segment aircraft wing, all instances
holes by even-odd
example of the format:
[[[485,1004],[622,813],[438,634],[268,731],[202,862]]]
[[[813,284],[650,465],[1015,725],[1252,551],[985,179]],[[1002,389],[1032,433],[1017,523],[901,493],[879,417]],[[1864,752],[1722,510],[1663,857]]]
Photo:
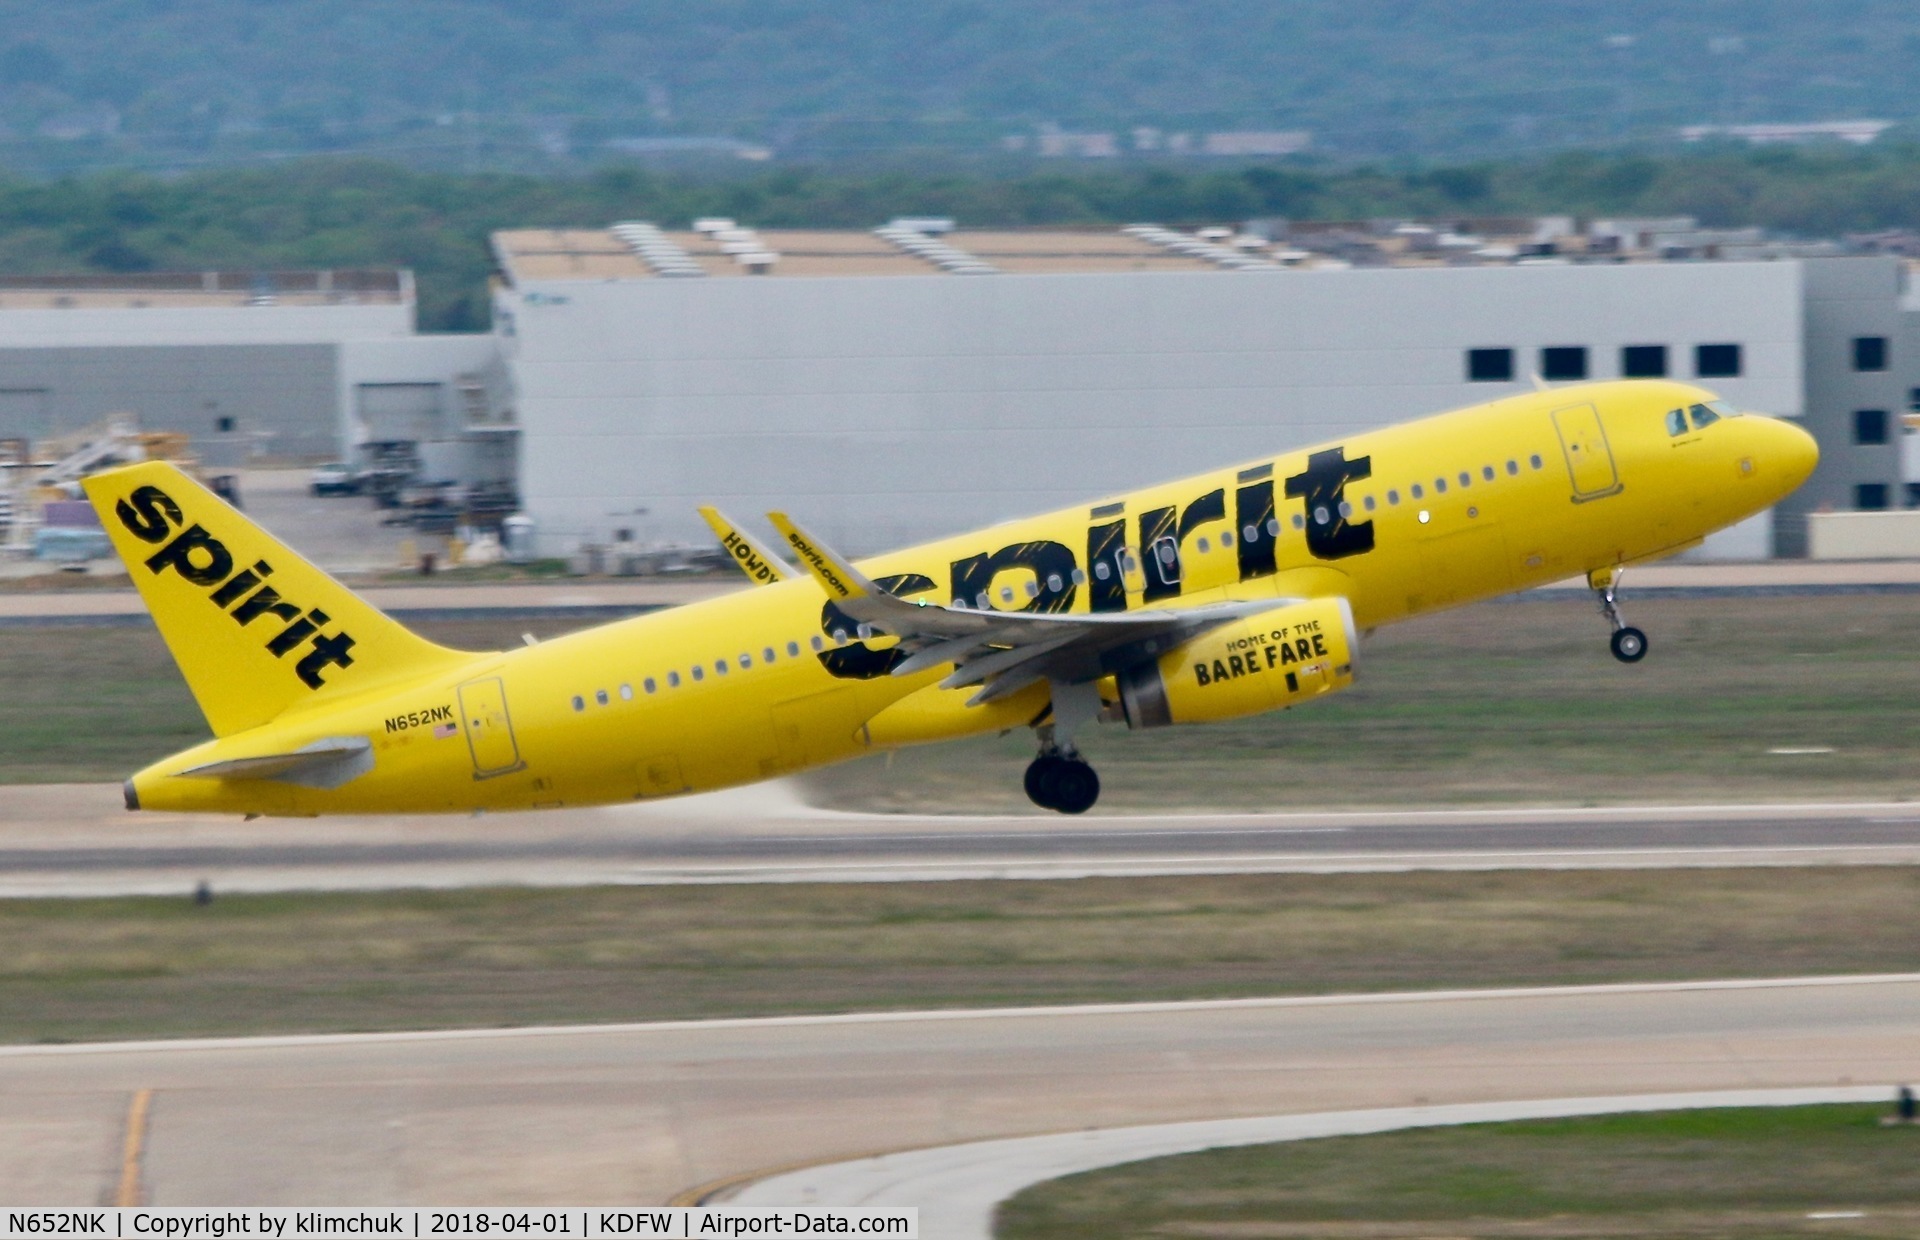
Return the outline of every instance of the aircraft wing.
[[[755,584],[768,584],[793,578],[796,574],[790,566],[715,507],[702,505],[697,510],[719,539],[722,549]]]
[[[891,670],[894,676],[907,676],[951,663],[954,670],[940,684],[945,688],[983,686],[968,704],[980,704],[1010,695],[1042,678],[1073,684],[1091,681],[1124,666],[1156,656],[1222,623],[1284,604],[1278,599],[1227,602],[1184,608],[1073,614],[990,610],[910,601],[887,593],[845,559],[799,528],[785,513],[773,512],[769,519],[838,608],[858,624],[861,638],[881,634],[897,637],[909,656]]]

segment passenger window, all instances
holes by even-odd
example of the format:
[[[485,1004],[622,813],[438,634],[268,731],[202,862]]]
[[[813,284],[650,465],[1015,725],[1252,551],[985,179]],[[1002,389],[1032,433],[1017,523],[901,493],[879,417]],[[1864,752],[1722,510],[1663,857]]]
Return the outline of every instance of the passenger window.
[[[800,653],[800,648],[797,642],[790,641],[787,645],[788,653],[790,657],[798,657]]]
[[[763,662],[769,664],[773,663],[776,658],[775,650],[770,646],[763,649]]]
[[[1435,479],[1434,488],[1436,494],[1444,494],[1447,490],[1447,483],[1444,477]]]
[[[822,651],[824,644],[822,637],[816,634],[811,637],[810,641],[811,649],[816,652]]]
[[[1519,466],[1517,461],[1510,459],[1506,463],[1506,471],[1509,476],[1517,476],[1519,472]]]
[[[1467,471],[1462,471],[1458,476],[1459,485],[1463,488],[1469,487],[1471,483],[1471,473]]]
[[[596,691],[595,698],[597,704],[603,706],[608,705],[610,700],[608,692],[603,689]]]
[[[1670,436],[1678,436],[1687,433],[1688,426],[1684,410],[1676,408],[1668,412],[1666,416],[1666,427]]]
[[[1064,582],[1058,574],[1050,574],[1047,579],[1047,589],[1056,594],[1064,591]],[[1202,551],[1206,549],[1204,538],[1201,544]]]
[[[1424,494],[1424,490],[1421,484],[1416,483],[1411,485],[1410,490],[1411,497],[1417,500],[1423,498]]]
[[[1256,526],[1250,524],[1245,526],[1242,532],[1245,541],[1252,542],[1257,541],[1258,535],[1258,530]]]
[[[1350,518],[1353,514],[1354,510],[1352,504],[1343,500],[1338,506],[1338,511],[1342,518]]]
[[[1400,501],[1399,492],[1395,489],[1389,489],[1387,493],[1387,501],[1390,506],[1397,506]]]
[[[1324,526],[1329,523],[1330,518],[1330,514],[1325,506],[1316,506],[1313,512],[1313,517],[1316,524]]]
[[[1695,404],[1688,409],[1696,429],[1702,429],[1720,419],[1718,414],[1703,404]]]
[[[643,684],[644,691],[648,694],[654,694],[657,690],[657,685],[654,678],[650,677],[644,679]]]
[[[832,634],[832,638],[836,646],[843,646],[847,644],[848,638],[844,629],[835,629]],[[983,598],[982,607],[987,606],[983,594]]]
[[[1039,586],[1034,580],[1028,580],[1024,586],[1026,595],[1030,599],[1036,598],[1039,593]]]
[[[584,698],[579,695],[574,695],[571,700],[572,708],[577,712],[584,711],[585,703]]]
[[[681,682],[680,674],[676,671],[670,671],[667,675],[667,683],[670,688],[676,688],[680,686]]]
[[[739,657],[738,662],[741,669],[746,670],[751,667],[751,658],[750,653],[742,653]]]
[[[1200,553],[1204,554],[1210,551],[1211,548],[1209,540],[1205,535],[1198,539],[1197,546]],[[1051,579],[1057,581],[1057,577]]]
[[[1296,530],[1304,529],[1305,523],[1305,518],[1299,513],[1292,514],[1291,523]]]
[[[704,680],[704,670],[703,666],[695,664],[691,669],[691,674],[694,681],[698,682]]]
[[[1531,467],[1537,471],[1543,469],[1543,462],[1542,457],[1538,454],[1534,454],[1529,457]]]
[[[1266,530],[1269,536],[1277,538],[1282,530],[1279,521],[1277,519],[1269,519],[1266,524]]]
[[[623,683],[619,689],[620,696],[623,701],[631,701],[633,698],[633,690],[630,684]]]
[[[1222,548],[1231,548],[1233,545],[1233,535],[1231,531],[1223,531],[1220,535],[1220,544]]]
[[[1088,580],[1086,572],[1082,569],[1077,567],[1072,570],[1070,577],[1071,581],[1077,586],[1082,586],[1086,585]]]
[[[726,675],[729,669],[727,661],[723,658],[715,662],[714,667],[717,675]]]
[[[1097,579],[1104,581],[1110,577],[1111,571],[1106,562],[1103,560],[1095,564],[1094,569],[1094,573]]]
[[[1366,511],[1371,512],[1375,511],[1376,507],[1376,500],[1374,496],[1370,495],[1363,498],[1363,505]]]
[[[1495,470],[1490,464],[1482,467],[1483,480],[1491,482],[1495,479]]]

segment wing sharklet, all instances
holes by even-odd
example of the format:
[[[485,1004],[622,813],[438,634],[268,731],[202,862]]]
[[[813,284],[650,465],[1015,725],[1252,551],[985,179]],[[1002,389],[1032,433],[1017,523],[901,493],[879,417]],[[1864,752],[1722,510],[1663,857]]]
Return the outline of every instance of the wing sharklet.
[[[794,578],[797,574],[793,567],[714,506],[700,506],[697,510],[718,538],[722,549],[754,584],[769,584]]]

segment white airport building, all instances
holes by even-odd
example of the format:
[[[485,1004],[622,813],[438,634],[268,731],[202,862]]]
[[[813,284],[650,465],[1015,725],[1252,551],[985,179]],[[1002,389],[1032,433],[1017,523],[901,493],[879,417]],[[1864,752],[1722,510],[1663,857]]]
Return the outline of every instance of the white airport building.
[[[1821,470],[1789,507],[1713,538],[1702,554],[1736,558],[1805,554],[1807,511],[1902,507],[1901,416],[1920,396],[1920,312],[1907,297],[1905,263],[1893,257],[1771,258],[1748,261],[1625,261],[1626,255],[1454,264],[1407,253],[1397,266],[1294,265],[1301,251],[1143,227],[1111,231],[946,232],[939,221],[908,221],[870,233],[749,231],[715,220],[702,230],[671,234],[651,226],[497,233],[496,331],[512,382],[523,502],[550,554],[590,544],[703,540],[696,505],[715,502],[741,520],[779,506],[855,553],[877,550],[1523,390],[1532,383],[1662,375],[1702,382],[1744,407],[1800,418],[1824,445]]]
[[[44,439],[129,415],[147,429],[187,431],[209,465],[352,458],[368,443],[413,444],[426,478],[517,485],[543,554],[668,544],[708,542],[695,507],[713,502],[744,521],[779,506],[854,553],[879,550],[1526,389],[1532,383],[1660,375],[1703,382],[1742,406],[1800,418],[1823,444],[1821,470],[1786,507],[1714,538],[1699,554],[1736,558],[1806,554],[1809,512],[1894,510],[1913,502],[1901,455],[1905,414],[1920,408],[1920,310],[1898,257],[1806,257],[1743,232],[1688,232],[1687,221],[1527,221],[1512,245],[1460,227],[1311,225],[1265,232],[1158,228],[967,231],[937,220],[905,220],[870,231],[752,231],[722,220],[674,233],[647,224],[495,233],[494,332],[436,336],[416,332],[411,276],[395,271],[0,277],[0,439]]]

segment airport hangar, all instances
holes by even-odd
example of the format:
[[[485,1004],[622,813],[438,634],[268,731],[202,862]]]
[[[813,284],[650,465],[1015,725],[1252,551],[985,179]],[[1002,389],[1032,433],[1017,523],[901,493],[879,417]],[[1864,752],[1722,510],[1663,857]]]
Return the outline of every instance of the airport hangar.
[[[0,276],[0,438],[36,443],[82,436],[112,419],[128,419],[143,429],[186,432],[195,456],[215,471],[253,463],[308,463],[345,458],[370,440],[419,443],[430,470],[480,481],[512,477],[512,440],[499,426],[504,382],[491,336],[417,333],[412,274],[388,269],[95,274],[64,276]]]
[[[209,466],[351,458],[368,441],[416,444],[427,478],[517,483],[543,552],[563,556],[588,545],[706,542],[694,507],[713,501],[745,518],[781,506],[855,553],[879,550],[1526,389],[1536,372],[1552,382],[1658,371],[1708,384],[1743,406],[1800,417],[1823,443],[1821,471],[1783,510],[1716,537],[1700,553],[1736,559],[1804,553],[1807,512],[1902,506],[1901,415],[1920,399],[1920,309],[1906,289],[1907,266],[1891,256],[1660,262],[1672,246],[1572,260],[1437,260],[1416,248],[1381,266],[1347,268],[1276,245],[1251,248],[1158,229],[943,231],[928,221],[866,231],[664,231],[648,226],[498,232],[492,334],[418,334],[408,272],[224,272],[0,278],[0,438],[69,434],[121,414],[153,430],[186,430]]]
[[[1885,256],[1723,261],[1552,261],[1378,266],[1287,269],[1281,247],[1256,248],[1160,230],[939,232],[941,222],[905,222],[869,233],[730,229],[718,220],[702,231],[667,232],[648,224],[496,233],[495,331],[512,380],[523,502],[549,555],[622,542],[699,542],[707,536],[694,507],[714,502],[742,520],[779,507],[853,553],[873,552],[1528,389],[1536,372],[1549,381],[1658,374],[1705,383],[1741,406],[1801,418],[1823,443],[1822,468],[1787,507],[1714,537],[1701,553],[1729,559],[1805,554],[1807,512],[1902,506],[1901,418],[1920,392],[1920,304],[1908,298],[1905,262]]]

